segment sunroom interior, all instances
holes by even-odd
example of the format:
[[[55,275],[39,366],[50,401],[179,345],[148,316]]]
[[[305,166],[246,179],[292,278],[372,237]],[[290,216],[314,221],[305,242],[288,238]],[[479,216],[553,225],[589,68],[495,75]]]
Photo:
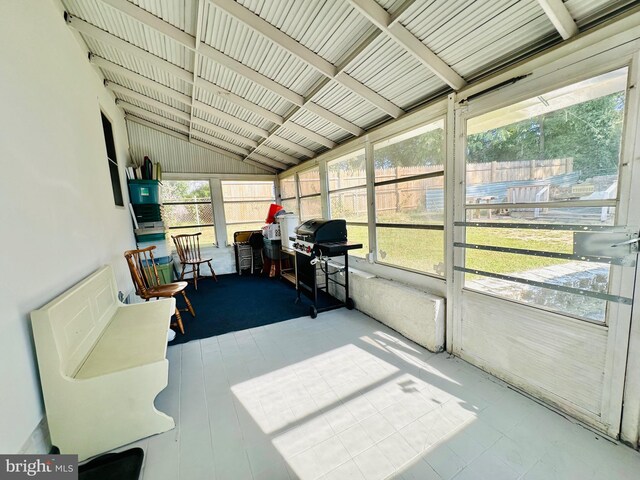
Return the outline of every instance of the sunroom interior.
[[[109,452],[142,451],[135,479],[321,479],[637,478],[640,465],[640,324],[638,273],[640,178],[640,6],[631,0],[66,0],[6,1],[0,3],[2,200],[5,279],[0,295],[5,313],[0,344],[3,386],[0,402],[0,454],[73,454],[82,464]],[[139,223],[147,183],[155,185],[162,214],[160,241],[153,240],[155,260],[166,257],[171,294],[144,294],[124,253],[144,247]],[[343,225],[352,248],[338,256],[297,250],[303,228]],[[298,229],[288,232],[281,222],[276,241],[260,234],[261,252],[242,267],[240,232],[260,232],[272,204],[279,205]],[[325,279],[323,298],[338,302],[323,310],[301,292],[299,275],[310,264],[314,284]],[[184,277],[185,260],[174,237],[196,235],[203,264]]]

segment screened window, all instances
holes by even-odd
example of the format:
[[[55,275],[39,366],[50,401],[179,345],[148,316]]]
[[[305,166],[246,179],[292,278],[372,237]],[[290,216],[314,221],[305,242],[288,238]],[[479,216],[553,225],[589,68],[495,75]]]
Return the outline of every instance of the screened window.
[[[161,194],[163,206],[163,218],[172,235],[197,233],[201,233],[200,245],[212,245],[216,242],[213,212],[209,180],[203,180],[164,180],[162,183]]]
[[[296,190],[297,187],[295,175],[291,176],[280,180],[280,186],[281,204],[286,211],[292,213],[298,214],[299,212]]]
[[[298,188],[300,200],[300,221],[302,222],[314,218],[322,218],[321,189],[319,167],[315,167],[298,174]]]
[[[347,220],[348,237],[350,241],[363,244],[363,248],[351,251],[350,254],[357,256],[364,257],[369,251],[367,219],[367,202],[365,156],[364,149],[326,163],[329,194],[329,217],[336,219],[343,219]]]
[[[227,243],[232,244],[234,232],[248,230],[259,230],[264,226],[270,205],[275,202],[274,181],[221,181],[225,215],[227,227]]]
[[[429,124],[378,143],[374,145],[375,191],[377,255],[378,262],[444,277],[444,175],[445,143],[444,120],[438,120]]]
[[[534,97],[468,120],[467,125],[466,180],[466,243],[455,245],[465,249],[465,288],[604,323],[608,301],[610,265],[597,257],[583,254],[583,238],[589,238],[590,232],[615,223],[615,207],[618,196],[618,175],[624,116],[627,69],[623,68]]]

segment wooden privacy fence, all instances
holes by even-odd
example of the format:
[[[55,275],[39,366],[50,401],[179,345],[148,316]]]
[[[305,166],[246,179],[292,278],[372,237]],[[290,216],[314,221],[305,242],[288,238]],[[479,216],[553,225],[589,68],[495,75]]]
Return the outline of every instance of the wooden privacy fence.
[[[561,159],[472,163],[467,164],[467,185],[477,185],[514,182],[549,178],[555,176],[567,174],[573,172],[573,158],[563,158]],[[418,180],[376,187],[376,210],[380,212],[385,211],[395,211],[399,212],[420,209],[442,209],[444,198],[444,177],[436,177],[428,179]],[[330,193],[332,210],[336,213],[343,212],[356,216],[366,215],[366,176],[364,170],[333,170],[328,173],[329,191],[359,186],[363,188],[339,192]],[[385,169],[376,169],[376,182],[379,182],[429,173],[442,169],[441,165],[425,166],[399,167]]]
[[[495,162],[471,163],[467,164],[466,180],[468,185],[523,180],[541,179],[573,172],[573,158],[563,158],[559,159]]]

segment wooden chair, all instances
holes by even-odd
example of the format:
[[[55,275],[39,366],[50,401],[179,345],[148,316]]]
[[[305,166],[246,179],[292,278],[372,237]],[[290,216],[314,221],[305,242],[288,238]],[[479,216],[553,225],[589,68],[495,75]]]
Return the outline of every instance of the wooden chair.
[[[185,301],[187,308],[181,311],[189,311],[194,318],[195,312],[184,290],[187,286],[187,282],[182,281],[166,284],[160,284],[159,278],[152,251],[157,247],[151,246],[143,249],[125,251],[124,255],[128,264],[132,279],[136,289],[136,294],[147,301],[152,298],[165,298],[174,297],[176,294],[181,293]],[[176,306],[175,315],[176,319],[176,323],[181,333],[184,334],[184,329],[180,312],[181,310]]]
[[[213,279],[217,282],[217,278],[211,264],[211,258],[202,258],[200,252],[199,237],[202,233],[186,234],[172,236],[182,267],[179,280],[183,281],[185,273],[192,273],[194,282],[195,289],[197,290],[197,281],[200,277],[200,265],[204,263],[208,264]],[[187,266],[191,267],[191,271],[185,271]]]

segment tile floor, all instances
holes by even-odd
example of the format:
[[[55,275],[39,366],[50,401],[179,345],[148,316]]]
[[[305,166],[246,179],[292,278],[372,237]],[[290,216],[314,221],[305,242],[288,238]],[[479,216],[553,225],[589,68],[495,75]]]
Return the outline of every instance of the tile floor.
[[[143,480],[201,480],[377,479],[390,478],[425,480],[436,479],[632,479],[640,479],[640,454],[593,433],[513,391],[499,381],[464,362],[444,354],[432,354],[359,312],[339,310],[322,314],[315,320],[306,317],[169,348],[170,373],[169,386],[157,399],[157,407],[175,417],[177,429],[135,443],[146,450]]]

